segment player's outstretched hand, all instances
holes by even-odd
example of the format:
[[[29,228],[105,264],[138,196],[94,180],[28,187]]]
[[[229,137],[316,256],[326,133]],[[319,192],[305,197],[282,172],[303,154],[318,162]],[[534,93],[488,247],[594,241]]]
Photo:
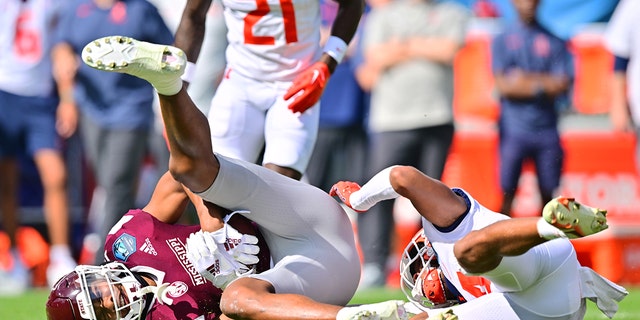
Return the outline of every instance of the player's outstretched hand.
[[[335,183],[330,190],[329,194],[332,196],[338,196],[342,202],[346,204],[350,208],[358,212],[364,212],[364,210],[358,210],[352,207],[350,200],[351,194],[356,191],[360,190],[361,187],[355,182],[347,181],[340,181]]]
[[[325,88],[327,82],[330,76],[330,73],[327,65],[322,62],[316,62],[311,66],[296,77],[292,85],[284,95],[284,100],[293,99],[288,108],[295,113],[302,113],[313,106],[320,98]]]

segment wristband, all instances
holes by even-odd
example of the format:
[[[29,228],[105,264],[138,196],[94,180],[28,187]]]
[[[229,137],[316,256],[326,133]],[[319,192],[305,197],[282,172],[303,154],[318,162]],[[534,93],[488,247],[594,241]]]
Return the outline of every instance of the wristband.
[[[188,61],[185,67],[185,69],[183,74],[181,77],[182,80],[186,82],[191,83],[194,77],[196,69],[195,67],[195,63],[191,62]]]
[[[347,43],[340,38],[335,36],[330,36],[327,41],[324,47],[323,51],[326,53],[339,63],[341,62],[345,55],[347,50]]]

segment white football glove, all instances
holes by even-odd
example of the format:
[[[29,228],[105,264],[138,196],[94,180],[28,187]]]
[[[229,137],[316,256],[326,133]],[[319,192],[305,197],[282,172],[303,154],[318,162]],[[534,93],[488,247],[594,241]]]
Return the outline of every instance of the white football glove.
[[[259,252],[258,240],[255,236],[241,233],[227,223],[225,223],[225,227],[214,232],[209,232],[199,231],[191,234],[187,240],[187,256],[198,272],[204,277],[210,281],[217,287],[224,290],[228,284],[237,278],[244,275],[255,273],[255,265],[260,259],[256,256]]]
[[[258,254],[260,250],[257,237],[250,234],[242,234],[228,223],[233,215],[240,211],[235,211],[225,217],[224,221],[225,223],[224,227],[214,232],[209,233],[218,245],[222,245],[225,252],[232,256],[234,260],[246,266],[253,266],[259,262]]]

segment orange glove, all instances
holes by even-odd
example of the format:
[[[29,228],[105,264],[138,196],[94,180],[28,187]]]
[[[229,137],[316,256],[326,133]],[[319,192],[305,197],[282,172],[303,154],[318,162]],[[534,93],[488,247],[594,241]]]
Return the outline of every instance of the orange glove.
[[[297,76],[292,85],[284,95],[284,99],[287,100],[295,96],[295,97],[288,107],[294,113],[300,112],[301,114],[311,107],[320,99],[330,75],[328,67],[324,62],[317,62]]]
[[[329,193],[332,196],[338,196],[342,202],[346,204],[350,208],[358,212],[364,212],[366,211],[357,210],[352,207],[349,200],[352,193],[358,191],[361,187],[357,183],[348,181],[339,181],[333,185]]]

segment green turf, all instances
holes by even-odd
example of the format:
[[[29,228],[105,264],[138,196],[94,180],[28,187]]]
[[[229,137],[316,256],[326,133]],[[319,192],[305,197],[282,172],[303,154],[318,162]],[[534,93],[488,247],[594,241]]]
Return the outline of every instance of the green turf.
[[[46,319],[44,305],[49,292],[45,289],[34,289],[22,295],[14,297],[0,297],[0,319],[25,320],[37,320]],[[622,319],[635,320],[640,319],[640,286],[634,287],[626,286],[630,293],[619,305],[619,310],[614,319]],[[404,299],[404,296],[400,290],[382,289],[377,289],[373,290],[367,290],[358,292],[350,303],[357,304],[376,302],[392,299]],[[608,319],[597,309],[593,303],[588,303],[589,308],[584,320],[601,320]]]
[[[629,294],[619,305],[619,310],[613,319],[640,320],[640,286],[633,287],[631,286],[625,286],[629,292]],[[375,289],[373,290],[359,291],[354,297],[351,302],[353,304],[358,304],[374,302],[393,299],[397,299],[406,300],[402,292],[398,290]],[[594,303],[588,302],[588,309],[584,319],[587,320],[593,320],[608,319],[596,306]]]
[[[33,289],[21,295],[13,297],[0,297],[0,319],[31,320],[35,320],[46,319],[45,305],[49,292],[47,289]]]

